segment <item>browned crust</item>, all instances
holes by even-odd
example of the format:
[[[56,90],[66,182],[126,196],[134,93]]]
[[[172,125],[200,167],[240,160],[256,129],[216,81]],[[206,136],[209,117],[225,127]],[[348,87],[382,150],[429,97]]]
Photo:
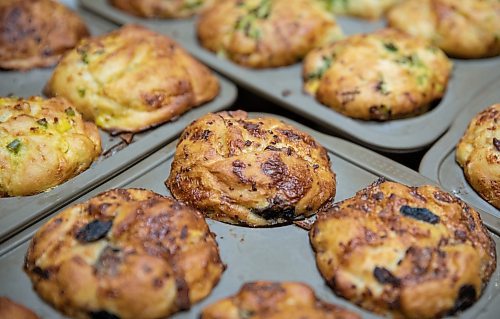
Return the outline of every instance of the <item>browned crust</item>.
[[[130,14],[146,18],[184,18],[189,17],[198,13],[210,6],[216,1],[212,0],[167,0],[169,1],[161,0],[108,0],[111,5]]]

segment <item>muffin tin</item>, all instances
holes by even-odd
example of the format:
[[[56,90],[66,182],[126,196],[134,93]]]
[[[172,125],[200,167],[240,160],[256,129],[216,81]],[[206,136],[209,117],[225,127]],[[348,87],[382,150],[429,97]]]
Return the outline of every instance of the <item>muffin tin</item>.
[[[233,80],[242,86],[266,98],[287,109],[316,122],[329,132],[333,132],[371,148],[392,153],[402,153],[413,152],[426,147],[444,133],[460,110],[465,106],[463,102],[469,99],[496,76],[500,65],[500,58],[473,60],[454,60],[454,70],[445,96],[439,104],[429,112],[413,118],[381,122],[355,120],[342,115],[316,102],[314,98],[304,93],[302,87],[302,65],[299,63],[292,66],[273,69],[254,70],[241,67],[227,60],[222,59],[201,47],[198,43],[195,30],[196,18],[180,20],[147,20],[132,16],[110,6],[106,0],[80,0],[83,6],[119,24],[132,23],[139,23],[170,36],[178,41],[197,58]],[[368,32],[384,27],[385,21],[368,22],[354,18],[338,17],[339,22],[345,34]]]
[[[176,120],[138,134],[134,134],[132,143],[128,144],[129,135],[123,139],[119,136],[112,136],[104,131],[100,130],[103,152],[96,162],[87,170],[66,182],[46,192],[31,196],[23,197],[0,198],[0,243],[23,227],[42,217],[50,211],[52,211],[93,188],[105,179],[117,173],[141,159],[173,139],[192,121],[207,113],[221,110],[230,106],[236,98],[237,91],[234,85],[221,77],[217,77],[221,83],[219,95],[212,101],[193,109],[182,115]],[[47,69],[35,69],[27,72],[11,71],[0,71],[0,96],[6,96],[10,95],[26,97],[42,94],[43,87],[51,75],[53,68]],[[78,12],[84,19],[94,35],[110,31],[116,29],[116,25],[101,19],[80,9]]]
[[[465,178],[462,169],[455,160],[455,147],[464,133],[471,119],[480,112],[495,103],[500,103],[500,76],[490,85],[481,91],[465,105],[467,106],[453,124],[449,131],[426,153],[421,162],[419,170],[422,174],[434,180],[459,197],[480,209],[491,214],[496,217],[495,224],[495,228],[500,228],[500,211],[482,198],[469,184]]]
[[[250,228],[231,225],[207,219],[208,224],[216,236],[220,248],[222,260],[228,267],[218,284],[208,298],[193,306],[190,311],[180,313],[171,317],[175,319],[190,319],[197,318],[202,308],[207,305],[237,292],[244,282],[259,280],[286,281],[299,281],[309,284],[321,299],[341,305],[360,314],[365,318],[381,318],[335,296],[326,285],[317,270],[313,253],[308,240],[308,233],[303,229],[293,225],[263,228]],[[332,166],[337,175],[337,201],[350,197],[358,190],[366,186],[381,176],[410,185],[428,184],[433,182],[415,172],[364,148],[334,137],[324,135],[285,118],[277,117],[284,121],[310,134],[326,148],[332,161]],[[36,312],[43,318],[64,318],[39,298],[32,289],[28,278],[22,271],[23,260],[31,237],[38,228],[47,221],[48,217],[0,245],[0,294],[22,303]],[[82,202],[108,189],[135,187],[146,188],[165,195],[170,195],[163,183],[169,174],[176,143],[172,142],[144,160],[75,201]],[[497,318],[500,311],[500,268],[499,265],[482,297],[477,303],[462,314],[460,318]],[[500,238],[496,235],[492,234],[497,246],[497,254],[500,254]],[[252,117],[264,114],[251,114]]]

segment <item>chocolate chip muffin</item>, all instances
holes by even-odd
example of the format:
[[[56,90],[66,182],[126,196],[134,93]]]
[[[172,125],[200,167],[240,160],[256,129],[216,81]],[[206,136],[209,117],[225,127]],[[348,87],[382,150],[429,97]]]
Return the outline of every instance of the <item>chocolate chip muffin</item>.
[[[202,215],[197,211],[172,199],[146,190],[136,189],[115,189],[103,193],[85,202],[68,208],[48,221],[34,236],[27,252],[24,269],[31,280],[35,291],[47,302],[66,315],[75,318],[119,318],[126,319],[139,318],[143,319],[164,318],[178,311],[186,309],[208,295],[217,283],[224,269],[219,256],[217,244]]]
[[[229,223],[253,226],[262,226],[286,223],[312,215],[321,207],[333,199],[336,189],[335,176],[330,167],[330,162],[326,150],[307,134],[291,126],[271,117],[259,118],[248,118],[247,113],[240,111],[209,114],[195,121],[184,130],[178,143],[170,174],[166,183],[174,197],[190,204],[197,208],[210,218]]]
[[[230,0],[228,1],[219,1],[201,14],[197,27],[198,36],[201,44],[205,48],[242,66],[253,68],[269,68],[289,65],[298,62],[312,49],[331,42],[341,37],[341,31],[333,16],[318,1],[298,0],[293,1],[281,0]]]
[[[304,88],[306,92],[316,97],[319,102],[347,116],[358,119],[382,121],[414,116],[425,112],[444,95],[452,67],[451,63],[441,50],[428,44],[425,40],[412,37],[393,29],[386,29],[368,34],[358,34],[309,53],[304,61],[303,72]]]
[[[11,319],[39,319],[39,317],[34,313],[32,311],[21,305],[16,303],[5,297],[0,297],[0,318]]]
[[[337,14],[354,16],[367,19],[378,19],[390,8],[403,0],[334,0],[320,0],[328,9]]]
[[[381,180],[360,191],[353,197],[341,202],[319,215],[310,232],[310,240],[316,255],[317,265],[322,275],[336,294],[369,310],[382,314],[410,318],[435,318],[456,313],[469,307],[480,297],[496,266],[496,256],[495,245],[476,211],[457,198],[433,186],[410,187],[397,183]]]
[[[463,136],[456,147],[456,159],[459,165],[463,168],[465,177],[472,187],[486,200],[500,210],[500,108],[500,104],[494,104],[478,114],[472,120]]]
[[[305,284],[292,282],[273,282],[262,281],[244,284],[236,295],[221,300],[205,308],[201,315],[201,319],[258,319],[262,318],[283,319],[301,319],[305,318],[326,319],[360,319],[361,317],[354,313],[338,306],[321,301],[315,295],[313,290]]]
[[[146,18],[185,18],[196,14],[213,4],[216,0],[167,0],[169,1],[161,0],[109,0],[109,3],[113,6],[119,9],[134,15]]]
[[[57,63],[63,53],[75,46],[79,40],[90,35],[84,23],[77,14],[55,0],[1,0],[0,5],[0,68],[26,70],[37,67],[48,67]]]
[[[98,157],[101,152],[101,141],[97,128],[93,123],[83,120],[81,115],[72,104],[61,98],[44,99],[40,97],[32,97],[28,99],[0,97],[0,197],[32,195],[47,190],[64,182],[86,170]]]
[[[412,35],[423,37],[431,41],[451,56],[461,58],[482,58],[500,55],[500,2],[496,0],[407,0],[396,6],[388,12],[387,17],[390,26],[404,31]]]
[[[113,133],[124,132],[137,132],[171,120],[192,108],[211,100],[219,93],[219,82],[209,69],[194,59],[173,41],[167,37],[137,25],[128,25],[107,34],[82,41],[76,48],[68,53],[57,66],[45,88],[45,93],[49,96],[63,96],[73,103],[86,118],[94,121],[100,127]]]

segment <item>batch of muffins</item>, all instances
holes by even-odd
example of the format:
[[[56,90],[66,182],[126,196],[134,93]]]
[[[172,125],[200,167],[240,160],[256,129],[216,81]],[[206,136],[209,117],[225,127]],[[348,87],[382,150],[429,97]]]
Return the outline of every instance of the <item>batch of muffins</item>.
[[[22,266],[39,297],[69,318],[114,319],[160,319],[181,312],[210,295],[227,268],[220,256],[216,239],[206,222],[206,218],[243,227],[279,227],[316,216],[308,233],[318,270],[333,294],[373,313],[398,318],[435,318],[457,314],[473,305],[481,296],[496,268],[496,246],[476,210],[455,196],[431,185],[415,187],[380,179],[346,200],[334,202],[337,188],[335,166],[324,147],[310,135],[273,117],[250,117],[243,110],[206,114],[186,127],[179,138],[169,174],[161,177],[173,198],[140,188],[111,189],[84,202],[79,202],[54,215],[34,234]],[[199,44],[218,56],[248,68],[276,68],[303,62],[303,90],[322,104],[346,116],[365,121],[384,121],[422,115],[445,95],[452,68],[451,58],[473,59],[500,56],[500,1],[490,0],[109,0],[109,5],[142,18],[180,19],[196,15]],[[127,25],[106,34],[92,37],[78,15],[55,0],[0,0],[0,69],[21,70],[56,66],[40,97],[0,97],[0,197],[28,196],[50,191],[89,168],[102,154],[98,128],[112,134],[142,132],[171,121],[217,97],[221,88],[215,74],[170,38],[138,25]],[[242,283],[240,292],[207,306],[197,316],[203,319],[320,318],[361,318],[360,313],[320,300],[310,286],[299,282],[258,281]],[[473,119],[456,148],[456,159],[470,185],[487,201],[500,210],[500,104],[491,105]],[[386,17],[390,27],[372,33],[344,36],[334,14],[351,15],[365,20]],[[0,296],[0,318],[39,318],[30,309]]]

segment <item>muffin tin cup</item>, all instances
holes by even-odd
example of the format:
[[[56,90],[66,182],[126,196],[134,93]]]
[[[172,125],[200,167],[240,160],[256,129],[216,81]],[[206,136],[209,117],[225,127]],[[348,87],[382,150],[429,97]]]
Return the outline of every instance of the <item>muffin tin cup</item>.
[[[340,305],[356,312],[366,318],[382,318],[360,308],[334,295],[330,288],[325,284],[316,267],[314,255],[310,245],[307,231],[294,225],[260,228],[253,228],[231,225],[207,219],[211,231],[215,233],[223,262],[228,266],[219,283],[208,297],[187,311],[176,314],[171,318],[178,319],[190,319],[197,318],[204,307],[220,299],[236,293],[244,282],[260,280],[283,281],[299,281],[310,285],[321,299]],[[341,139],[324,135],[285,118],[274,116],[310,134],[327,149],[333,168],[337,175],[337,201],[353,196],[355,192],[381,177],[411,185],[421,185],[433,182],[415,172],[380,155]],[[32,236],[49,218],[48,217],[0,245],[0,295],[5,295],[14,300],[23,303],[44,318],[64,318],[36,295],[27,276],[22,271],[23,259]],[[163,182],[169,174],[177,142],[172,142],[129,169],[78,199],[74,203],[82,202],[104,191],[114,188],[146,188],[164,195],[171,195]],[[497,268],[481,299],[473,306],[461,314],[461,318],[496,318],[500,312],[500,268],[497,264]],[[492,233],[497,248],[496,253],[500,254],[500,238]],[[269,114],[250,113],[251,117]]]
[[[420,173],[428,177],[442,185],[447,190],[483,211],[495,216],[494,225],[495,229],[500,229],[500,211],[481,197],[470,185],[464,177],[463,170],[455,160],[455,147],[465,132],[472,118],[488,107],[496,103],[500,103],[500,76],[493,83],[481,91],[472,99],[468,103],[460,115],[453,124],[449,131],[424,155],[419,168]]]
[[[237,94],[236,86],[218,75],[220,86],[220,93],[214,100],[192,109],[175,120],[133,135],[132,143],[128,144],[125,140],[131,136],[113,136],[99,129],[103,151],[98,159],[85,171],[66,182],[52,189],[36,195],[21,197],[0,198],[0,243],[26,226],[75,198],[87,192],[101,183],[106,179],[116,174],[176,138],[184,128],[189,123],[207,113],[219,111],[230,106],[236,98]],[[0,96],[12,95],[26,98],[33,95],[42,95],[43,88],[52,74],[53,68],[46,69],[35,69],[27,72],[11,71],[0,71]],[[84,19],[94,35],[114,30],[117,26],[80,9],[78,12]]]
[[[199,45],[195,30],[196,18],[177,20],[148,20],[135,17],[110,6],[106,0],[81,0],[83,6],[119,24],[138,23],[174,38],[200,60],[233,80],[243,87],[260,95],[291,111],[319,124],[326,132],[338,134],[371,148],[391,153],[407,153],[423,149],[441,136],[452,122],[460,110],[465,106],[464,102],[486,85],[497,75],[500,68],[500,58],[473,60],[453,60],[454,67],[445,96],[437,106],[425,114],[412,118],[381,122],[355,120],[340,114],[319,103],[312,97],[303,92],[302,67],[301,63],[287,67],[259,70],[254,70],[242,67],[230,61],[218,57]],[[346,35],[374,31],[385,26],[384,20],[369,22],[354,18],[338,17],[338,21]]]

